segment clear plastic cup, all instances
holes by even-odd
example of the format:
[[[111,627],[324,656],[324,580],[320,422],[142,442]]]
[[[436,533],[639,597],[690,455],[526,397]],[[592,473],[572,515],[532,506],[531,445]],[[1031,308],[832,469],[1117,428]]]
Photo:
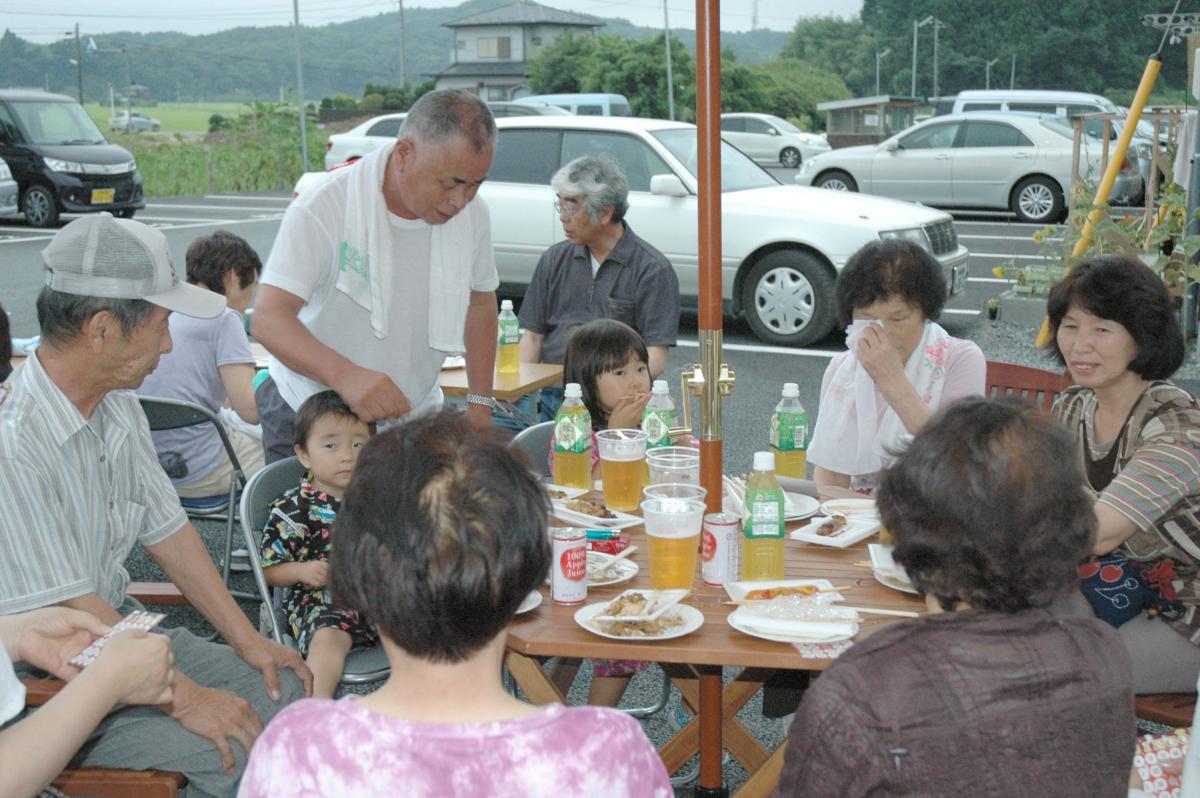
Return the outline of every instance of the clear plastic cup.
[[[600,460],[604,502],[610,509],[627,512],[637,511],[643,479],[647,434],[641,430],[627,429],[607,429],[596,433],[596,437]]]
[[[649,474],[649,484],[681,483],[700,484],[700,454],[698,450],[690,447],[671,446],[651,449],[646,452],[646,458]]]
[[[664,498],[691,499],[702,501],[706,498],[707,490],[701,486],[689,483],[664,483],[647,486],[642,492],[646,499]]]
[[[651,588],[655,590],[678,589],[691,590],[695,579],[702,521],[706,511],[705,503],[697,499],[671,498],[653,498],[641,502],[649,551],[649,561]]]

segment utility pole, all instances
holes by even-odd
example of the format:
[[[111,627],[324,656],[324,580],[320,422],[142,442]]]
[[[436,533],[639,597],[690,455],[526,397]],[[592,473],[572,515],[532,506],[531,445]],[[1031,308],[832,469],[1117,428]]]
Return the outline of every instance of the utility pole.
[[[881,52],[876,50],[875,59],[875,79],[875,95],[879,96],[881,92],[880,69],[881,59],[891,53],[890,47]]]
[[[933,64],[933,97],[939,97],[938,64],[938,52],[939,32],[942,27],[944,27],[944,23],[939,19],[934,18],[934,41]]]
[[[753,0],[752,9],[751,31],[758,29],[758,0]]]
[[[81,106],[84,102],[83,87],[82,52],[82,46],[79,29],[79,25],[77,22],[74,27],[74,32],[76,52],[77,79],[78,89],[78,96]]]
[[[985,89],[990,89],[990,71],[992,66],[997,63],[999,59],[997,58],[986,62],[985,79]]]
[[[296,54],[297,88],[299,111],[300,136],[302,156],[302,171],[308,171],[308,158],[306,124],[306,118],[301,51],[300,28],[298,6],[298,0],[293,0],[294,20],[294,38]]]
[[[668,101],[669,119],[674,121],[673,79],[672,65],[671,38],[668,13],[667,0],[663,0],[664,24],[664,35]]]
[[[404,13],[403,0],[398,0],[399,22],[399,41],[400,83],[402,87],[407,85],[406,72],[406,57],[405,42]]]
[[[918,41],[918,29],[936,20],[932,15],[927,17],[919,22],[914,19],[913,24],[912,68],[911,77],[911,89],[910,96],[915,97],[917,89],[916,84]]]
[[[1012,56],[1010,75],[1010,90],[1013,90],[1015,85],[1015,70],[1016,56],[1015,51]]]

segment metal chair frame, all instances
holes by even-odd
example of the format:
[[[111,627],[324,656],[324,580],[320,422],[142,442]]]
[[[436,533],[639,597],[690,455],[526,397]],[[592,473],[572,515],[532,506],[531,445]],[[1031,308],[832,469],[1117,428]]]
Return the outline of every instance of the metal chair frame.
[[[171,398],[157,397],[139,397],[140,404],[148,420],[151,431],[163,431],[209,424],[214,428],[230,461],[232,468],[228,493],[221,502],[207,506],[197,506],[186,500],[180,501],[189,519],[225,522],[224,550],[220,564],[222,580],[228,589],[231,569],[237,496],[246,483],[246,478],[224,425],[218,417],[207,408],[191,402]],[[252,600],[257,597],[253,594],[230,589],[231,594],[238,598]]]
[[[548,421],[531,425],[517,434],[509,444],[509,448],[522,450],[528,454],[534,471],[544,477],[550,476],[549,461],[549,452],[553,442],[555,421]]]

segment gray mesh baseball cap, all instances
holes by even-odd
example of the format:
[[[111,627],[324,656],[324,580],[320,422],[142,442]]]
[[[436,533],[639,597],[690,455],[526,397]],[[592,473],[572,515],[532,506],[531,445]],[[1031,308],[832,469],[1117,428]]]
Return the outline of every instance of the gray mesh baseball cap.
[[[62,228],[41,253],[47,271],[46,284],[56,291],[85,296],[144,300],[172,311],[199,318],[214,318],[226,307],[226,297],[180,280],[170,255],[165,236],[158,230],[136,221],[114,218],[109,212],[81,216]]]

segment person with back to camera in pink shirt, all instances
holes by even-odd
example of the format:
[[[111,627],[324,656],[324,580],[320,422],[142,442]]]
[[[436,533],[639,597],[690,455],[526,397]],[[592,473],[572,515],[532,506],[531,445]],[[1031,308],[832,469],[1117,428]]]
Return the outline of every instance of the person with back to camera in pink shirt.
[[[240,788],[239,797],[406,795],[412,798],[477,795],[546,798],[569,796],[669,798],[673,794],[667,772],[636,720],[606,707],[531,706],[506,693],[500,676],[507,629],[523,599],[543,584],[551,563],[545,493],[518,458],[499,442],[480,438],[460,415],[447,411],[378,433],[362,450],[335,523],[337,545],[330,560],[329,585],[340,607],[364,613],[375,622],[392,671],[385,685],[371,695],[297,702],[279,715],[258,738]]]

